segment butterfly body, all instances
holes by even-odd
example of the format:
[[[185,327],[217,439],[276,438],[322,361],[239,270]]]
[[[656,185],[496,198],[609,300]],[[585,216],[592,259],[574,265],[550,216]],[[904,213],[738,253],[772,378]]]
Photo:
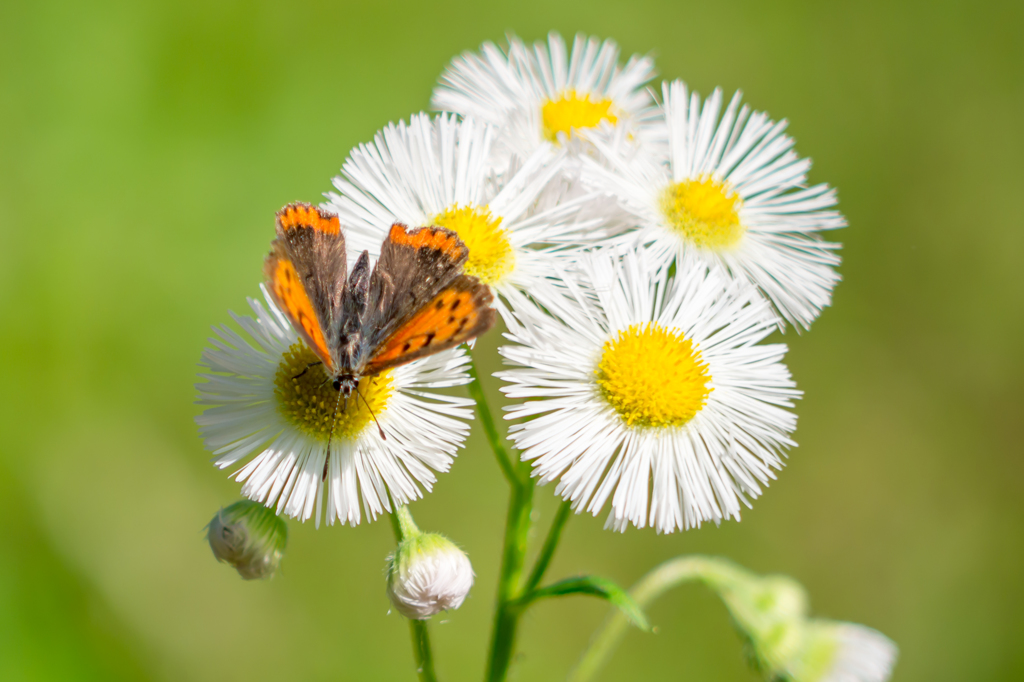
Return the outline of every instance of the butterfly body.
[[[276,234],[263,268],[271,296],[299,334],[318,357],[335,389],[346,399],[356,390],[360,379],[466,342],[490,329],[496,318],[491,291],[476,278],[461,273],[469,251],[454,232],[438,227],[410,228],[395,222],[381,246],[381,256],[371,269],[369,254],[365,250],[348,273],[344,237],[337,217],[305,203],[289,204],[277,213]]]

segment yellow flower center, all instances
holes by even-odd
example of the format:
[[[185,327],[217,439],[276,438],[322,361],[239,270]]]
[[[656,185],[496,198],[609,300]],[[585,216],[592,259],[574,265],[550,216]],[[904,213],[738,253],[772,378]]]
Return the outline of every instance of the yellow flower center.
[[[387,409],[388,400],[393,392],[393,378],[390,371],[360,379],[358,389],[365,401],[353,393],[346,403],[344,398],[338,404],[339,392],[333,388],[332,377],[328,376],[322,364],[309,366],[320,361],[301,339],[291,346],[283,355],[275,377],[275,394],[281,414],[300,431],[326,443],[333,424],[334,439],[355,440],[372,420],[371,412],[378,417]]]
[[[746,230],[740,221],[739,212],[743,200],[733,191],[728,183],[717,180],[709,176],[699,178],[671,184],[664,190],[660,198],[660,208],[673,228],[698,246],[714,249],[726,249],[736,245]]]
[[[469,256],[464,268],[465,274],[477,277],[484,283],[490,285],[499,283],[512,272],[515,266],[515,254],[506,230],[501,227],[502,218],[492,216],[487,207],[460,206],[456,204],[449,207],[443,212],[433,218],[433,224],[455,231],[469,250]]]
[[[605,120],[613,124],[617,122],[617,117],[610,111],[613,103],[610,99],[591,100],[589,95],[579,96],[575,90],[566,90],[559,99],[548,100],[542,107],[543,130],[545,137],[553,142],[557,142],[559,131],[569,136],[573,127],[577,129],[595,127]]]
[[[697,348],[681,333],[650,322],[644,325],[633,325],[606,342],[596,373],[596,382],[602,395],[630,427],[681,427],[701,410],[713,388],[706,386],[711,378]]]

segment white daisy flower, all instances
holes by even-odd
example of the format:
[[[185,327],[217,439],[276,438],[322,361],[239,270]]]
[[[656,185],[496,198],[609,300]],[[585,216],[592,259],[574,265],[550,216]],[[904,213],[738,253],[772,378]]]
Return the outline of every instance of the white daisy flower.
[[[376,256],[391,224],[397,221],[411,226],[438,225],[455,231],[470,250],[464,273],[481,279],[515,307],[522,298],[518,291],[536,289],[551,273],[551,260],[562,257],[567,248],[595,243],[607,236],[603,228],[609,201],[598,194],[567,190],[560,177],[565,154],[548,148],[535,151],[521,165],[515,163],[499,176],[489,170],[488,161],[496,130],[471,118],[460,120],[448,113],[432,119],[427,114],[416,114],[408,123],[390,124],[376,135],[374,141],[354,149],[333,182],[337,190],[326,195],[330,201],[324,206],[336,214],[345,227],[350,259],[365,249]],[[515,323],[501,300],[495,302],[507,324]]]
[[[574,502],[574,510],[598,513],[610,499],[612,508],[606,526],[622,531],[630,522],[638,528],[650,524],[662,533],[699,526],[702,521],[739,518],[741,503],[748,505],[781,467],[780,450],[796,445],[789,437],[795,426],[795,416],[786,410],[799,395],[782,360],[785,345],[755,345],[776,328],[766,303],[749,284],[706,268],[683,270],[672,280],[655,279],[645,253],[630,251],[622,259],[601,252],[579,261],[580,277],[563,275],[565,297],[537,296],[544,309],[522,310],[522,325],[507,335],[516,345],[503,346],[501,353],[515,369],[497,374],[510,384],[502,389],[510,399],[527,401],[508,408],[507,419],[530,419],[510,427],[510,437],[543,483],[558,479],[557,494]]]
[[[654,256],[664,268],[675,262],[680,269],[690,268],[694,262],[723,265],[732,275],[751,280],[771,301],[779,315],[793,325],[807,328],[830,301],[831,291],[840,278],[833,268],[841,261],[835,251],[841,245],[822,240],[818,233],[847,225],[841,213],[830,209],[837,203],[835,191],[824,184],[805,187],[811,160],[800,158],[793,150],[794,140],[783,133],[788,122],[773,122],[763,113],[740,107],[740,92],[735,95],[721,116],[722,93],[718,89],[702,104],[697,93],[688,94],[684,82],[663,83],[664,113],[668,131],[668,157],[661,162],[634,153],[621,134],[607,128],[586,135],[605,157],[604,164],[585,163],[582,181],[618,197],[640,226],[639,239],[652,247]]]
[[[360,524],[360,506],[370,520],[391,509],[389,497],[399,506],[422,496],[421,487],[429,491],[435,480],[434,472],[447,471],[470,429],[464,420],[473,418],[472,401],[431,390],[469,383],[468,356],[461,348],[432,355],[360,381],[359,391],[364,399],[342,403],[333,422],[339,393],[333,389],[321,366],[308,367],[318,360],[267,296],[268,308],[250,299],[255,318],[231,314],[248,338],[228,327],[217,327],[201,363],[209,372],[198,375],[207,381],[196,385],[204,412],[196,418],[205,444],[218,468],[226,468],[254,453],[258,454],[233,475],[243,483],[242,494],[277,509],[277,513],[305,520],[314,514],[319,527],[325,486],[327,523]],[[326,445],[333,425],[329,459]],[[382,438],[373,417],[387,436]]]
[[[574,137],[572,131],[591,128],[603,122],[614,124],[641,141],[659,138],[657,106],[645,86],[655,75],[653,59],[633,55],[623,67],[619,63],[619,49],[615,41],[577,35],[570,54],[560,34],[551,32],[546,45],[538,41],[531,49],[515,36],[509,36],[507,52],[489,42],[482,45],[479,54],[467,52],[455,58],[442,75],[433,95],[432,106],[436,109],[474,117],[497,126],[501,131],[499,153],[526,157],[538,148],[552,143],[561,144]]]

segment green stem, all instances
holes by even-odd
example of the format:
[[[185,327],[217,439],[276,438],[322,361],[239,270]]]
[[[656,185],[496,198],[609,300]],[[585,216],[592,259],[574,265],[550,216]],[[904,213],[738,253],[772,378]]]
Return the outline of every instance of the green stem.
[[[515,485],[518,480],[516,469],[509,454],[505,449],[499,434],[482,386],[474,357],[469,365],[469,373],[473,380],[469,385],[469,392],[477,406],[477,411],[483,425],[486,436],[498,462],[499,466],[510,485]]]
[[[437,678],[435,673],[427,620],[409,619],[414,658],[417,666],[417,673],[421,682],[436,682]],[[395,510],[390,516],[396,540],[399,544],[406,539],[421,534],[406,506],[395,505]]]
[[[421,682],[436,682],[437,678],[435,673],[427,621],[412,619],[410,625],[414,654],[417,665],[417,672]]]
[[[396,537],[396,541],[400,542],[410,537],[416,536],[421,533],[414,521],[406,505],[396,505],[395,511],[391,516],[392,524]]]
[[[526,464],[525,476],[517,481],[512,487],[507,516],[503,552],[489,662],[485,678],[489,682],[503,682],[506,678],[514,649],[519,617],[522,612],[517,603],[523,593],[522,577],[530,530],[533,494],[535,487],[533,481],[529,476],[529,466]],[[525,468],[520,464],[517,468],[518,473]]]
[[[736,572],[736,567],[730,562],[703,556],[685,556],[667,561],[654,568],[635,584],[629,593],[642,610],[669,589],[691,580],[698,579],[710,582],[730,577]],[[616,608],[595,634],[577,666],[568,676],[568,682],[589,682],[605,664],[621,640],[629,625],[628,619]]]
[[[511,488],[507,514],[491,644],[485,679],[491,682],[502,682],[506,679],[514,650],[519,617],[522,612],[517,603],[523,592],[522,580],[529,535],[535,485],[530,475],[530,464],[511,459],[504,446],[480,381],[479,372],[474,359],[469,370],[474,380],[470,385],[470,392],[475,401],[487,438],[499,465]]]
[[[557,511],[547,536],[524,589],[527,594],[535,590],[540,583],[552,559],[563,529],[571,513],[571,501],[563,501]]]

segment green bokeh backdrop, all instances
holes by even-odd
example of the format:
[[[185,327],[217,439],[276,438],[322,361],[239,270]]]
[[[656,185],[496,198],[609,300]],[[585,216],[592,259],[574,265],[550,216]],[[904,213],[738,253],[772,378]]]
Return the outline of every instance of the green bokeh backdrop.
[[[902,646],[895,680],[1011,680],[1024,678],[1022,553],[1024,256],[1024,5],[968,2],[765,3],[754,0],[541,2],[251,3],[204,0],[87,3],[44,0],[0,6],[0,680],[411,680],[407,625],[388,610],[381,568],[393,542],[387,522],[323,529],[295,523],[282,575],[267,583],[247,583],[211,557],[201,530],[218,507],[237,499],[239,487],[209,465],[193,425],[194,373],[208,330],[256,293],[275,210],[290,200],[317,200],[351,148],[385,124],[427,107],[433,82],[451,56],[511,30],[532,41],[552,29],[616,37],[627,53],[652,51],[665,78],[683,77],[699,91],[743,89],[751,105],[789,119],[801,153],[816,160],[810,179],[835,184],[851,227],[841,232],[844,282],[810,334],[787,334],[790,366],[805,394],[791,463],[742,521],[669,536],[633,530],[621,535],[602,531],[603,518],[573,517],[551,575],[592,571],[629,584],[657,562],[684,552],[723,553],[760,572],[788,572],[808,586],[816,614],[872,625]],[[505,497],[502,480],[477,431],[453,468],[413,510],[422,528],[445,531],[469,551],[479,581],[468,602],[434,626],[439,671],[448,680],[479,679],[490,619]],[[650,611],[657,635],[629,634],[603,680],[752,680],[721,604],[696,586],[673,592]],[[578,598],[541,604],[527,616],[516,671],[519,680],[560,680],[607,611],[596,601]],[[549,487],[538,494],[542,525],[555,507]]]

